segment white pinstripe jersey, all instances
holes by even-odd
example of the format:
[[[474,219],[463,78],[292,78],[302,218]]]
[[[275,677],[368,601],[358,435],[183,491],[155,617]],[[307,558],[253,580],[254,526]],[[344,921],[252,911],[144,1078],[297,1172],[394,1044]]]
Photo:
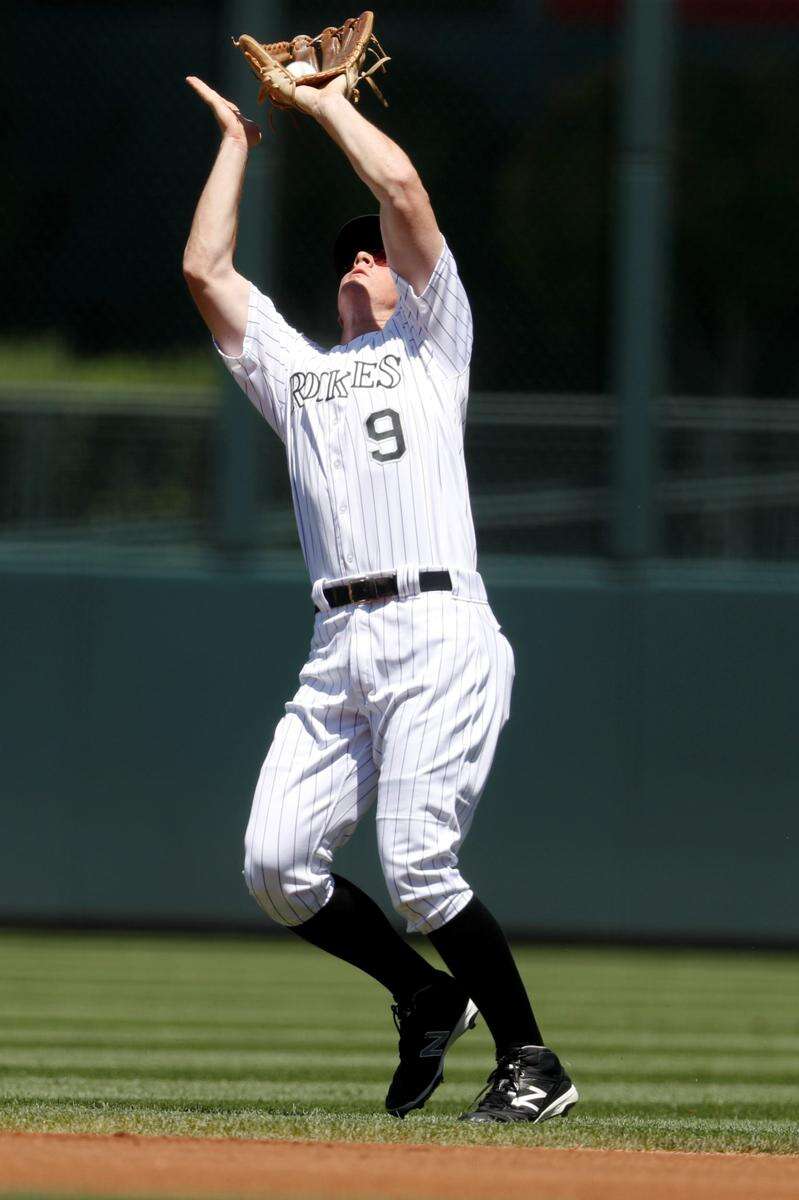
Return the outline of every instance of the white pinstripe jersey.
[[[426,289],[418,297],[409,283],[392,271],[400,299],[385,327],[326,351],[290,326],[277,311],[272,301],[251,284],[246,332],[241,356],[220,355],[236,380],[285,445],[299,536],[316,597],[324,584],[363,575],[396,572],[405,579],[419,570],[450,569],[455,581],[455,593],[484,601],[485,593],[476,570],[476,549],[465,465],[463,440],[472,340],[471,312],[452,254],[445,244]]]

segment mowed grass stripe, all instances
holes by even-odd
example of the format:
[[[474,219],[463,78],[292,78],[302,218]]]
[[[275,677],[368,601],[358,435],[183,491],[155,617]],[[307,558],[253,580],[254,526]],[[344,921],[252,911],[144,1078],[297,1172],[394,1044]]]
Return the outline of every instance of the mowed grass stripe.
[[[78,1048],[83,1051],[128,1050],[151,1052],[157,1047],[169,1053],[198,1052],[250,1055],[253,1051],[301,1053],[310,1046],[322,1053],[339,1053],[343,1047],[373,1047],[380,1052],[396,1042],[393,1026],[353,1030],[350,1026],[329,1030],[304,1030],[295,1024],[276,1031],[270,1021],[266,1034],[262,1025],[250,1027],[249,1036],[204,1026],[189,1037],[181,1027],[151,1029],[150,1024],[132,1033],[128,1028],[120,1031],[110,1022],[98,1037],[98,1022],[92,1021],[92,1033],[86,1032],[85,1020],[78,1029],[53,1030],[48,1028],[35,1034],[12,1025],[4,1029],[0,1023],[0,1055],[7,1048],[16,1052],[45,1048]],[[616,1033],[610,1038],[597,1033],[585,1034],[550,1027],[550,1033],[572,1052],[587,1049],[625,1057],[655,1053],[670,1057],[706,1055],[710,1050],[730,1052],[730,1036],[702,1034],[664,1037],[658,1033]],[[773,1059],[793,1069],[799,1069],[799,1037],[747,1036],[744,1050],[735,1053],[736,1063],[748,1059],[757,1064]]]
[[[90,1025],[84,1008],[73,1014],[32,1015],[28,1010],[7,1009],[0,1017],[0,1039],[12,1045],[29,1038],[34,1044],[69,1043],[71,1039],[82,1040],[88,1027],[117,1045],[178,1041],[246,1048],[252,1046],[254,1037],[263,1041],[283,1041],[292,1033],[304,1046],[329,1042],[375,1044],[384,1042],[388,1020],[387,1009],[384,1005],[379,1012],[365,1015],[355,1029],[351,1020],[327,1020],[323,1029],[307,1029],[303,1013],[280,1019],[270,1013],[266,1022],[262,1011],[256,1019],[235,1019],[229,1015],[216,1013],[214,1019],[177,1019],[169,1009],[169,1019],[151,1014],[146,1017],[101,1017],[92,1013]],[[546,1029],[553,1040],[568,1037],[571,1045],[601,1047],[610,1050],[626,1050],[638,1047],[653,1049],[665,1044],[677,1049],[727,1049],[743,1040],[747,1051],[779,1054],[799,1052],[799,1034],[786,1035],[771,1031],[767,1024],[755,1032],[743,1031],[740,1020],[735,1022],[735,1039],[716,1021],[712,1026],[692,1021],[690,1030],[685,1030],[685,1020],[671,1025],[659,1025],[658,1029],[632,1029],[611,1025],[600,1027],[596,1020],[590,1029],[550,1021]],[[799,1021],[795,1015],[790,1022],[799,1028]]]
[[[269,1026],[275,1028],[298,1025],[310,1014],[321,1017],[331,1012],[346,1013],[352,992],[328,992],[324,1000],[310,999],[298,1010],[295,996],[282,1003],[272,996],[267,1014],[262,993],[257,1004],[245,1004],[239,996],[229,1022],[222,1014],[231,1002],[229,993],[210,994],[200,1003],[195,999],[164,1004],[164,991],[174,992],[168,980],[150,994],[106,997],[96,992],[88,1008],[84,994],[69,995],[55,992],[39,998],[18,990],[7,1004],[0,995],[0,1030],[8,1024],[20,1027],[13,1014],[18,1013],[21,1021],[41,1020],[53,1026],[64,1018],[79,1024],[90,1013],[100,1023],[117,1024],[144,1012],[162,1024],[180,1023],[184,1029],[221,1026],[230,1030]],[[626,998],[604,999],[579,1011],[544,999],[536,1005],[543,1024],[563,1030],[596,1029],[605,1033],[619,1030],[642,1033],[659,1030],[680,1034],[698,1030],[714,1034],[736,1029],[740,1033],[776,1030],[784,1036],[799,1036],[799,996],[773,1005],[761,998],[759,1005],[742,1006],[744,1015],[722,1014],[730,999],[728,995],[708,1006],[683,999],[673,1001],[675,1015],[672,1020],[661,1020],[663,1000],[631,1005]],[[364,1028],[377,1028],[391,1020],[389,1003],[380,998],[362,1011]],[[596,1006],[614,1011],[614,1019],[596,1015]],[[330,1028],[337,1028],[341,1022],[338,1016]],[[682,1020],[676,1015],[677,1011],[687,1014]]]
[[[231,941],[226,945],[224,939],[169,938],[145,940],[133,936],[129,944],[121,947],[113,935],[66,935],[27,939],[3,934],[3,980],[40,982],[45,986],[73,980],[76,952],[82,960],[82,979],[102,985],[124,984],[157,974],[189,987],[197,979],[228,986],[230,971],[240,970],[239,992],[259,991],[265,978],[274,988],[293,987],[304,978],[315,978],[316,968],[304,958],[304,947],[281,941]],[[564,986],[576,981],[583,982],[587,971],[592,973],[592,993],[612,992],[621,987],[637,995],[665,985],[671,995],[724,990],[724,978],[734,975],[738,995],[763,996],[764,986],[779,990],[782,983],[795,995],[796,963],[793,955],[770,953],[741,954],[668,951],[625,951],[521,946],[517,952],[521,968],[537,974],[538,987],[565,995]],[[345,977],[332,977],[327,985],[346,984]],[[557,987],[550,980],[557,967]],[[630,954],[637,956],[631,965]]]
[[[162,1081],[182,1080],[208,1086],[209,1090],[219,1083],[239,1083],[241,1087],[267,1085],[277,1082],[309,1082],[315,1079],[312,1067],[287,1067],[273,1069],[268,1076],[233,1073],[209,1073],[182,1067],[180,1071],[165,1073],[144,1068],[138,1071],[111,1070],[84,1068],[80,1076],[99,1082],[139,1082],[156,1085]],[[699,1077],[695,1075],[664,1074],[655,1080],[644,1073],[636,1074],[619,1073],[613,1079],[623,1087],[646,1084],[654,1095],[665,1089],[687,1085],[705,1087],[730,1085],[739,1086],[733,1078],[723,1076]],[[332,1097],[340,1084],[378,1082],[384,1091],[393,1072],[392,1064],[363,1071],[337,1071],[334,1077],[327,1076],[327,1084]],[[484,1063],[481,1071],[447,1066],[447,1083],[461,1083],[474,1094],[485,1082],[489,1064]],[[580,1086],[581,1095],[588,1087],[601,1088],[607,1083],[607,1074],[582,1070],[579,1064],[566,1064]],[[59,1068],[49,1071],[38,1066],[28,1072],[16,1071],[7,1074],[54,1080],[64,1091],[68,1091],[67,1077]],[[796,1097],[797,1085],[793,1078],[778,1077],[765,1079],[758,1086],[762,1088],[787,1089]],[[741,1086],[744,1094],[749,1085],[742,1082]],[[0,1096],[5,1095],[5,1083],[0,1090]]]
[[[147,959],[173,961],[180,955],[189,966],[197,961],[197,954],[213,955],[216,965],[224,965],[233,959],[252,961],[253,955],[278,954],[282,966],[296,959],[306,966],[305,947],[290,936],[248,936],[172,934],[124,933],[124,945],[118,932],[31,932],[0,929],[4,960],[37,964],[44,970],[48,961],[72,963],[77,949],[84,960],[108,959],[116,966],[127,961]],[[564,974],[581,964],[601,962],[604,967],[622,970],[634,977],[640,964],[676,975],[706,968],[709,961],[734,968],[741,977],[760,975],[765,971],[794,971],[796,952],[770,949],[741,950],[735,949],[709,951],[703,948],[657,947],[603,947],[518,943],[515,952],[520,960],[532,955],[542,962],[557,963]],[[426,954],[427,942],[418,936],[411,943]],[[568,961],[561,961],[564,952],[569,955]]]
[[[75,978],[74,972],[49,971],[40,978],[21,971],[13,972],[5,963],[0,984],[0,998],[23,992],[44,999],[56,992],[82,991],[89,985],[103,997],[113,998],[114,994],[130,996],[131,990],[139,997],[157,993],[159,987],[168,980],[176,995],[191,994],[201,984],[203,1001],[210,1003],[215,996],[230,994],[230,977],[218,977],[211,971],[184,976],[177,970],[152,971],[153,964],[143,963],[114,978],[101,970],[95,975],[87,970],[84,977]],[[729,994],[724,972],[720,969],[718,978],[677,981],[670,977],[631,981],[615,976],[593,982],[590,995],[569,995],[569,980],[562,980],[561,1003],[578,1012],[590,1007],[595,998],[614,997],[625,998],[631,1005],[663,1003],[666,998],[673,1003],[687,998],[705,1005],[712,1005]],[[795,1002],[799,988],[795,979],[786,973],[775,980],[767,975],[748,986],[736,979],[736,991],[741,1002],[756,1001],[768,1006]],[[266,983],[278,1002],[293,995],[298,984],[312,980],[273,977],[273,973],[260,967],[256,982],[251,978],[246,963],[241,963],[238,991],[241,1000],[254,1002],[261,998]],[[525,972],[531,983],[538,976],[538,989],[543,995],[554,994],[551,983],[542,983],[541,976],[546,970],[545,964],[531,963]],[[351,990],[351,984],[344,980],[333,980],[328,983],[328,993],[338,994]]]
[[[68,1077],[43,1075],[9,1075],[4,1077],[0,1105],[21,1100],[32,1102],[62,1098],[65,1084],[70,1087],[68,1102],[81,1100],[130,1102],[136,1100],[178,1101],[185,1104],[232,1102],[245,1104],[274,1102],[315,1103],[331,1082],[326,1078],[311,1079],[202,1081],[185,1078],[156,1080],[136,1078],[99,1079],[85,1073]],[[794,1085],[678,1083],[661,1084],[581,1080],[581,1098],[596,1112],[597,1107],[633,1103],[650,1111],[666,1111],[698,1104],[711,1104],[715,1107],[748,1107],[757,1102],[760,1121],[767,1114],[784,1110],[795,1111],[796,1091]],[[375,1081],[336,1081],[336,1100],[383,1105],[387,1080]],[[447,1104],[466,1104],[473,1098],[476,1089],[448,1073],[447,1080],[431,1102],[431,1111]]]
[[[779,987],[763,980],[761,986],[747,993],[737,987],[734,978],[715,980],[703,987],[684,989],[651,981],[650,985],[633,990],[620,981],[612,987],[592,987],[585,992],[585,981],[580,982],[580,995],[575,995],[576,984],[564,983],[560,992],[542,984],[539,970],[529,970],[524,973],[527,982],[547,1004],[555,1002],[563,1013],[582,1014],[593,1011],[595,1003],[620,1003],[631,1009],[656,1007],[662,1011],[672,1005],[689,1000],[700,1010],[728,1004],[730,987],[734,986],[743,1009],[751,1007],[765,1011],[794,1005],[799,995],[799,986],[785,979]],[[231,980],[215,980],[203,975],[183,981],[166,972],[143,980],[134,976],[116,981],[67,978],[36,981],[21,979],[0,981],[0,1005],[14,1005],[14,998],[29,998],[46,1005],[56,994],[68,1003],[90,987],[100,1004],[114,1004],[124,999],[130,1004],[151,997],[163,1004],[163,986],[168,983],[175,1003],[188,1003],[193,1010],[210,1010],[219,996],[231,996]],[[238,1003],[244,1010],[256,1008],[263,1000],[265,987],[277,1006],[290,1007],[298,987],[310,990],[315,986],[313,979],[279,982],[265,974],[256,986],[242,978],[236,993]],[[352,992],[352,983],[337,980],[326,985],[326,997],[339,997]],[[246,966],[242,965],[241,975],[246,975]]]
[[[190,1068],[192,1075],[208,1072],[209,1077],[223,1075],[249,1077],[280,1069],[303,1071],[316,1069],[315,1058],[299,1049],[272,1049],[254,1048],[243,1053],[224,1050],[111,1049],[91,1052],[79,1047],[64,1048],[40,1047],[16,1049],[0,1048],[0,1069],[11,1070],[24,1065],[62,1071],[92,1067],[105,1070],[130,1069],[154,1074]],[[765,1067],[760,1054],[701,1055],[683,1051],[676,1052],[664,1047],[663,1051],[618,1055],[582,1052],[577,1060],[583,1074],[620,1075],[627,1077],[678,1078],[714,1077],[735,1079],[744,1076],[773,1081],[799,1081],[799,1060],[788,1061],[777,1057],[771,1067]],[[385,1046],[364,1052],[352,1048],[344,1052],[331,1050],[320,1057],[330,1073],[365,1074],[375,1071],[392,1071],[396,1061],[396,1052],[387,1038]],[[460,1044],[447,1061],[448,1070],[485,1072],[490,1064],[487,1048],[474,1051]],[[569,1046],[562,1046],[563,1057],[570,1061]]]

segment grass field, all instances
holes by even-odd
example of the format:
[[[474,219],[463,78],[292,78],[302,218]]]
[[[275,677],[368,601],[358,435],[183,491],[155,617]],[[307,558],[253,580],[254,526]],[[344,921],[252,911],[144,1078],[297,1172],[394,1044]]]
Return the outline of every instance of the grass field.
[[[519,947],[519,959],[546,1036],[570,1067],[582,1099],[568,1119],[537,1127],[474,1129],[457,1124],[456,1117],[479,1090],[491,1065],[490,1043],[483,1025],[459,1042],[447,1060],[446,1080],[425,1109],[400,1123],[383,1114],[383,1096],[395,1064],[396,1038],[385,993],[367,977],[297,941],[216,937],[1,933],[0,943],[0,1128],[7,1130],[74,1131],[456,1143],[498,1143],[799,1153],[799,959],[796,954]]]

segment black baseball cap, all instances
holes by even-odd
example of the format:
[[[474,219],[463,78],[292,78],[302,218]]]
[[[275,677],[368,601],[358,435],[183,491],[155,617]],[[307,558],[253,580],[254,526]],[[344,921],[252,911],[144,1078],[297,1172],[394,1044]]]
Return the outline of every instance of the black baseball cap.
[[[342,226],[335,239],[333,249],[333,260],[336,272],[339,279],[351,268],[356,254],[360,250],[365,250],[371,253],[384,250],[379,216],[375,214],[367,214],[353,218]]]

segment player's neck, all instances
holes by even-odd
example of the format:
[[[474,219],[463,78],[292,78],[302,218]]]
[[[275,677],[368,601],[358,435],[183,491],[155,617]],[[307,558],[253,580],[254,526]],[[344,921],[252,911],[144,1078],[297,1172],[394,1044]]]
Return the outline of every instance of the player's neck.
[[[342,325],[340,343],[338,344],[346,344],[363,335],[368,333],[380,331],[384,326],[373,319],[370,321],[361,321],[347,322]]]
[[[341,335],[339,344],[344,345],[365,334],[382,331],[394,310],[376,311],[371,306],[348,310],[341,318]]]

